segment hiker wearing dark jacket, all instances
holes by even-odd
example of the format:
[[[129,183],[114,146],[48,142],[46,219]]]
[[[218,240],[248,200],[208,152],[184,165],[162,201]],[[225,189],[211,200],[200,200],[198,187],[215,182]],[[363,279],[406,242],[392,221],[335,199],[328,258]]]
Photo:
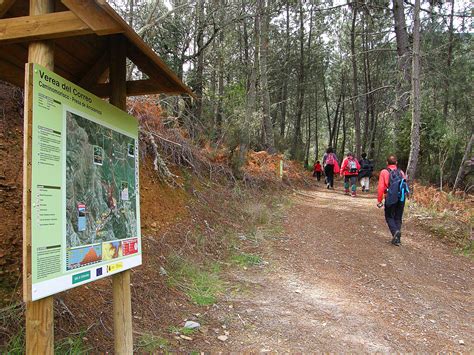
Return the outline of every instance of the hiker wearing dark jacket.
[[[361,168],[359,172],[358,178],[359,178],[362,189],[362,192],[369,192],[369,186],[371,175],[372,177],[373,167],[372,163],[368,158],[367,160],[367,155],[366,153],[362,153],[362,158],[359,162]]]
[[[390,155],[387,159],[387,167],[381,171],[379,176],[377,205],[380,209],[384,205],[385,213],[385,218],[390,231],[392,235],[392,244],[399,246],[401,242],[401,235],[402,221],[405,203],[405,199],[400,200],[399,196],[399,190],[398,186],[391,186],[391,184],[399,185],[405,177],[405,173],[398,168],[396,155]],[[385,204],[381,203],[385,197]],[[406,193],[409,193],[408,189],[406,189]],[[395,193],[397,196],[393,197]]]
[[[325,154],[323,156],[323,160],[322,158],[324,169],[324,171],[326,178],[327,189],[333,189],[334,183],[334,173],[338,173],[339,171],[339,167],[337,157],[335,153],[333,151],[332,147],[328,147]]]

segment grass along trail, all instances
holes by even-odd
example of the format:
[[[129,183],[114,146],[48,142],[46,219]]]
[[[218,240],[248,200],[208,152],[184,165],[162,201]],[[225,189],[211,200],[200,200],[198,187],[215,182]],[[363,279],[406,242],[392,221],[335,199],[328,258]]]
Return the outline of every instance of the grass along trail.
[[[376,208],[374,195],[364,195],[354,198],[344,196],[342,192],[322,189],[296,191],[291,200],[291,207],[285,210],[282,233],[267,233],[258,241],[244,240],[242,249],[263,258],[264,264],[230,269],[224,275],[233,286],[208,313],[209,324],[214,324],[213,328],[205,330],[204,342],[192,346],[213,351],[362,351],[368,352],[419,351],[453,351],[468,352],[474,349],[473,311],[474,307],[473,287],[474,269],[471,259],[453,253],[451,248],[430,237],[407,218],[410,213],[407,208],[401,247],[392,246],[382,211]],[[217,340],[223,334],[225,341]]]

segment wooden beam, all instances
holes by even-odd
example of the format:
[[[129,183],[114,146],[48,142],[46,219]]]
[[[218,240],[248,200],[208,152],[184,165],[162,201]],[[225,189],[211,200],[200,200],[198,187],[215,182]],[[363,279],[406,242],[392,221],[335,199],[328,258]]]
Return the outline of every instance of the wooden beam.
[[[0,20],[0,43],[24,42],[75,36],[90,34],[94,32],[71,11],[64,12],[50,13],[41,15],[17,17]]]
[[[180,95],[184,93],[179,90],[161,86],[155,81],[151,79],[144,80],[126,81],[126,89],[127,97],[129,96],[152,95],[157,94],[176,95]],[[87,87],[83,87],[95,95],[102,98],[106,98],[110,97],[111,93],[111,85],[108,83],[100,83]]]
[[[98,83],[101,78],[106,71],[109,67],[110,58],[108,50],[104,52],[94,63],[94,64],[86,74],[82,76],[82,78],[79,84],[81,87],[86,88],[91,87]]]
[[[127,81],[126,85],[127,89],[127,96],[153,95],[154,94],[179,95],[184,93],[176,88],[164,87],[160,85],[155,80],[149,79],[145,80]]]
[[[122,355],[129,354],[133,354],[132,318],[131,301],[131,288],[130,284],[131,272],[129,269],[112,276],[113,298],[114,345],[115,354]],[[110,103],[122,110],[126,111],[126,44],[125,39],[121,36],[117,35],[110,38],[110,80],[111,90]]]
[[[136,96],[153,94],[164,93],[171,94],[172,91],[167,88],[164,91],[159,89],[159,86],[156,81],[149,79],[145,80],[128,81],[126,86],[127,88],[127,96]]]
[[[16,1],[17,0],[0,0],[0,18],[2,18],[11,7]]]
[[[121,25],[105,12],[95,1],[81,0],[61,0],[62,3],[74,13],[98,35],[108,35],[125,32]]]
[[[54,298],[50,296],[37,301],[31,302],[31,272],[32,268],[31,251],[31,214],[32,154],[32,133],[33,126],[32,103],[32,70],[31,66],[25,81],[24,129],[23,168],[23,262],[24,297],[26,301],[26,355],[41,354],[52,355],[54,351]],[[43,42],[34,42],[29,45],[28,62],[37,63],[54,71],[54,43],[45,41]],[[54,11],[54,0],[30,0],[30,15],[33,16],[46,14]]]
[[[111,89],[110,103],[122,110],[126,111],[126,43],[124,38],[118,35],[110,37],[110,77],[109,77]]]

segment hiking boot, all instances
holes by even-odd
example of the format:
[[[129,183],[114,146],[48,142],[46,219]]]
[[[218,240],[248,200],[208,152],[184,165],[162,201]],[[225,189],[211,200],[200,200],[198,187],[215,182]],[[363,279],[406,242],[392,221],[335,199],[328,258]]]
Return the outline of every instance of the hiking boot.
[[[393,245],[400,246],[401,242],[400,240],[401,236],[401,232],[400,231],[396,231],[393,237],[391,242]]]
[[[345,190],[345,195],[350,195],[350,193],[348,189]]]
[[[365,192],[365,188],[366,187],[362,186],[362,192]]]
[[[401,232],[398,232],[397,238],[396,243],[397,241],[397,245],[401,245]]]
[[[352,197],[356,197],[356,193],[354,190],[351,194]]]
[[[327,183],[327,189],[330,189],[330,185],[331,184]]]

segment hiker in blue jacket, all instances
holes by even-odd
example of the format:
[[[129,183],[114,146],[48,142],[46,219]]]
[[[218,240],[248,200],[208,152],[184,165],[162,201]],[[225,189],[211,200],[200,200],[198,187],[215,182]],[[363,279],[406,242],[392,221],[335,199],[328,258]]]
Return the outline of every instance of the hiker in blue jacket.
[[[390,231],[392,235],[392,244],[398,246],[401,244],[401,235],[402,221],[406,197],[408,196],[409,192],[408,186],[406,182],[406,177],[403,171],[398,168],[397,159],[395,155],[390,155],[387,159],[387,167],[381,171],[379,176],[377,206],[380,208],[384,207],[385,211],[385,218]],[[385,199],[385,203],[381,203],[383,199]]]

